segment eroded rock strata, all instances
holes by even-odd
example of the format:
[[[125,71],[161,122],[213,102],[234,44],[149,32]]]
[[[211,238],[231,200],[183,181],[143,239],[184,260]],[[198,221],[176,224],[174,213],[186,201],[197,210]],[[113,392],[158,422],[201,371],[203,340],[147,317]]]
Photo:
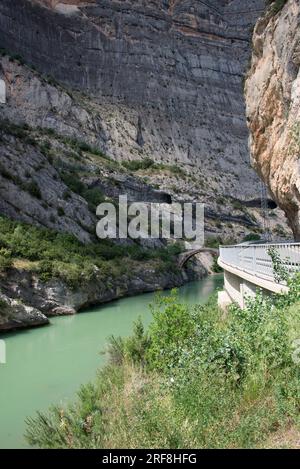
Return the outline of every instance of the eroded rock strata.
[[[219,192],[249,199],[257,194],[258,180],[250,167],[247,145],[248,134],[246,125],[243,94],[243,76],[249,61],[251,29],[264,8],[264,0],[243,1],[209,0],[205,2],[154,0],[117,1],[98,0],[95,5],[80,6],[73,15],[40,6],[37,2],[26,0],[2,0],[0,7],[0,41],[3,47],[16,54],[45,74],[53,77],[63,83],[93,96],[100,105],[98,120],[99,131],[96,137],[98,142],[108,154],[119,160],[149,156],[157,160],[171,163],[182,162],[205,180],[211,180],[213,175],[219,179]]]
[[[269,11],[256,25],[253,37],[253,52],[251,68],[246,84],[247,113],[251,135],[251,150],[253,166],[267,184],[274,199],[286,214],[296,240],[300,241],[300,169],[299,165],[300,141],[300,5],[298,0],[288,0],[280,12],[274,15]]]
[[[207,270],[201,262],[194,259],[183,271],[170,271],[162,270],[157,262],[137,262],[131,266],[130,271],[117,278],[112,278],[102,275],[100,271],[95,273],[97,278],[90,281],[82,281],[74,288],[61,279],[55,278],[49,281],[41,281],[36,274],[27,269],[18,268],[11,268],[4,274],[0,274],[0,332],[5,331],[48,324],[50,316],[71,315],[83,309],[93,305],[97,305],[127,296],[132,296],[144,292],[150,292],[182,286],[186,282],[201,278],[207,274]],[[203,264],[208,263],[204,255]]]
[[[29,327],[42,326],[50,323],[47,317],[37,309],[33,307],[25,305],[19,300],[13,299],[1,293],[0,294],[0,331],[4,331]]]

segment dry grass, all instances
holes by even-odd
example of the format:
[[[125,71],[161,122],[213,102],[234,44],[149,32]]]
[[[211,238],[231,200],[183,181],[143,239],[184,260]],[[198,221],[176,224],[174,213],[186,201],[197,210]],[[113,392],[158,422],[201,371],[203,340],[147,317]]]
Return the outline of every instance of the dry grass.
[[[297,427],[293,425],[293,426],[281,429],[274,433],[271,437],[266,440],[262,446],[263,449],[300,449],[300,431]]]
[[[40,262],[35,261],[35,262],[24,259],[17,259],[13,260],[13,267],[20,270],[26,270],[31,271],[38,267],[39,263]]]

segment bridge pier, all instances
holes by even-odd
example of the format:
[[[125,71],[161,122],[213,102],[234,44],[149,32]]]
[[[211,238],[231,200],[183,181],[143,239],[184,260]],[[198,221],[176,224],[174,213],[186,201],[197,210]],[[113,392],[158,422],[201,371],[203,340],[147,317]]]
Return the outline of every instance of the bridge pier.
[[[246,280],[232,273],[225,270],[224,273],[224,290],[218,293],[218,304],[222,309],[226,309],[232,302],[236,303],[243,309],[245,306],[246,298],[253,297],[255,296],[257,290],[257,286]]]

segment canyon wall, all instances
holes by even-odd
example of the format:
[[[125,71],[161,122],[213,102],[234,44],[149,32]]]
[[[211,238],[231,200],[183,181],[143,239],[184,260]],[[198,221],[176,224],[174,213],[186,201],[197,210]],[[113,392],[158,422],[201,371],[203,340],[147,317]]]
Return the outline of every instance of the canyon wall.
[[[21,55],[25,62],[69,87],[77,89],[92,97],[101,107],[99,119],[105,132],[98,136],[98,143],[107,154],[118,160],[139,158],[147,156],[166,163],[183,163],[199,179],[209,181],[208,198],[217,193],[243,198],[257,197],[259,182],[249,163],[248,139],[243,92],[243,77],[249,62],[251,29],[264,8],[264,0],[210,0],[196,2],[188,0],[137,0],[133,1],[99,0],[93,5],[79,6],[70,12],[42,7],[38,2],[27,0],[2,0],[0,4],[0,45],[11,53]],[[67,3],[79,4],[75,1]]]
[[[300,241],[300,167],[299,163],[300,147],[300,5],[298,0],[288,0],[282,9],[276,14],[270,10],[256,25],[253,38],[253,54],[251,68],[246,84],[247,115],[251,134],[250,142],[253,166],[267,184],[273,197],[281,208],[285,211],[296,240]]]
[[[31,0],[34,2],[39,3],[49,8],[54,8],[59,4],[77,6],[84,6],[93,3],[95,3],[95,0]]]

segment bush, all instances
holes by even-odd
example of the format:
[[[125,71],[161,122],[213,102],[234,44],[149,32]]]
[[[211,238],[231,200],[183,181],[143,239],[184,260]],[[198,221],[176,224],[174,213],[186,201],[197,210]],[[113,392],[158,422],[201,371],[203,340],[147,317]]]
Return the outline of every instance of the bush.
[[[65,211],[64,211],[63,207],[59,207],[58,206],[57,211],[58,216],[59,216],[61,217],[65,215]]]
[[[141,160],[124,161],[122,164],[125,168],[131,171],[145,170],[150,168],[154,168],[155,166],[155,164],[153,160],[149,158],[145,158]]]
[[[214,298],[205,306],[189,306],[179,303],[174,292],[168,299],[160,297],[153,306],[153,321],[147,335],[140,323],[136,324],[133,336],[128,339],[110,339],[111,364],[98,373],[95,383],[82,387],[76,404],[66,409],[57,406],[47,414],[39,414],[34,418],[28,419],[27,439],[31,445],[47,448],[216,448],[250,448],[264,446],[270,437],[278,430],[282,436],[285,429],[298,424],[300,419],[299,405],[300,399],[300,368],[293,360],[291,341],[300,334],[300,280],[299,275],[290,281],[291,289],[289,294],[268,299],[261,294],[249,301],[245,310],[232,305],[225,319]]]
[[[271,12],[274,16],[275,15],[281,11],[284,6],[287,2],[287,0],[268,0],[268,4],[271,5]]]
[[[38,185],[35,181],[32,181],[24,185],[24,189],[30,194],[34,197],[38,199],[41,199],[42,197],[41,191]]]
[[[89,206],[91,211],[95,211],[98,205],[105,201],[106,199],[102,192],[97,188],[88,188],[83,191],[82,195],[85,200],[89,203]]]
[[[42,280],[46,281],[54,277],[62,278],[74,287],[82,281],[87,281],[93,278],[100,280],[117,277],[124,273],[124,266],[128,264],[128,260],[158,260],[170,270],[169,262],[176,270],[176,261],[174,257],[180,248],[176,245],[156,250],[145,249],[135,244],[130,246],[118,245],[109,240],[103,240],[94,243],[84,244],[72,235],[64,233],[59,233],[53,230],[31,226],[20,222],[16,222],[0,216],[0,248],[0,254],[6,253],[8,259],[27,259],[38,263],[37,270]],[[7,260],[3,259],[3,265],[9,266]],[[121,260],[127,258],[127,263]]]
[[[76,193],[85,199],[88,203],[91,211],[95,211],[96,207],[101,203],[105,201],[105,197],[101,191],[97,188],[90,188],[86,187],[84,183],[82,183],[78,176],[74,174],[63,171],[61,174],[62,179],[71,191]],[[64,194],[64,198],[70,197],[70,192],[65,190]]]
[[[0,272],[3,272],[10,268],[12,265],[12,259],[8,257],[3,255],[0,252]]]
[[[177,362],[182,350],[195,332],[195,325],[187,305],[180,304],[176,303],[176,290],[173,290],[173,294],[169,298],[159,297],[155,306],[152,310],[153,316],[153,321],[150,328],[151,345],[147,353],[148,362],[150,367],[159,370],[167,370]]]
[[[63,181],[70,190],[80,195],[84,192],[85,188],[85,186],[76,175],[63,171],[62,173],[61,171],[61,177]]]
[[[144,327],[140,317],[133,325],[133,332],[132,336],[126,339],[120,337],[116,337],[112,336],[109,338],[108,349],[108,353],[111,364],[120,365],[128,359],[134,363],[142,366],[146,364],[146,354],[149,348],[150,343],[150,339],[148,333],[145,333]]]
[[[250,234],[246,235],[242,241],[242,242],[255,241],[259,241],[261,239],[260,235],[253,233],[248,233]]]
[[[213,258],[212,270],[214,273],[218,273],[223,272],[222,266],[221,268],[218,263],[218,259],[215,255]]]
[[[149,169],[160,171],[169,171],[176,176],[182,176],[182,177],[186,175],[185,171],[180,167],[174,164],[170,165],[162,163],[155,163],[151,158],[147,157],[140,160],[125,161],[121,164],[130,171],[148,170]]]

